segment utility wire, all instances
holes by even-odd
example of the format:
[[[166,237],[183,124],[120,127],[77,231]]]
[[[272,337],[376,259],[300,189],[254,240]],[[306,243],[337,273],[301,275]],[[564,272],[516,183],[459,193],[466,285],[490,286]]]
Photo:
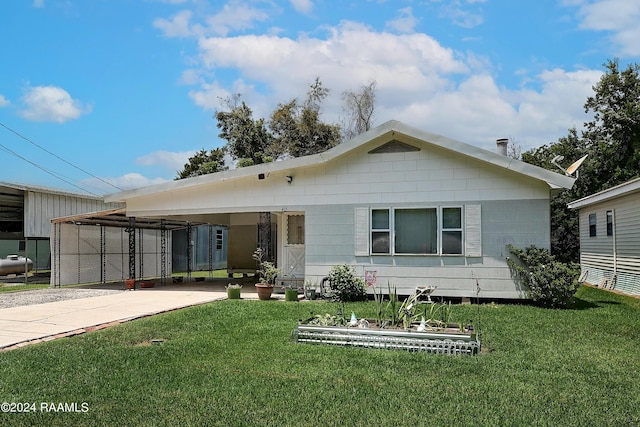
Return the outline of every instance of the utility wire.
[[[94,193],[83,188],[60,176],[54,172],[31,161],[3,145],[4,144],[0,143],[0,148],[12,155],[28,163],[50,175],[75,187],[85,192],[89,192],[90,194],[98,196],[98,194]]]
[[[75,165],[64,159],[52,152],[41,146],[23,135],[0,122],[0,126],[4,127],[6,129],[26,141],[56,158],[78,170],[118,190],[123,191],[123,189],[93,174]],[[46,171],[45,169],[39,166],[32,162],[27,160],[21,156],[19,157],[28,162],[41,169]],[[5,150],[10,151],[6,147],[2,146]],[[69,182],[63,179],[65,182],[69,183]],[[47,172],[51,174],[51,172]]]

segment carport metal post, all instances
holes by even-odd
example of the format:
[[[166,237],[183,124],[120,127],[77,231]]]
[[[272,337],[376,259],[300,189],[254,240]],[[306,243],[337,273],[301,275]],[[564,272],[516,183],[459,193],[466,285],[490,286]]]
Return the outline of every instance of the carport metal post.
[[[136,244],[135,229],[135,217],[129,217],[129,226],[125,230],[128,234],[128,240],[129,262],[129,279],[135,279],[136,270],[135,267],[135,248]]]

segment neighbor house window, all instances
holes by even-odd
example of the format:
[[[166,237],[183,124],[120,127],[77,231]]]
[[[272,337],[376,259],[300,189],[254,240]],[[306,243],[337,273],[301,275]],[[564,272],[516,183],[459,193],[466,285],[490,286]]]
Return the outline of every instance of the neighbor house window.
[[[606,212],[606,223],[607,227],[606,228],[607,236],[613,236],[613,211],[610,210]]]
[[[458,255],[463,254],[462,207],[446,207],[442,208],[411,208],[371,209],[371,254],[386,254],[433,255],[438,254],[449,255],[453,254]]]
[[[596,214],[589,214],[589,236],[592,237],[596,237],[597,233],[596,228]]]
[[[222,250],[223,248],[223,230],[218,229],[217,231],[216,229],[216,250]]]

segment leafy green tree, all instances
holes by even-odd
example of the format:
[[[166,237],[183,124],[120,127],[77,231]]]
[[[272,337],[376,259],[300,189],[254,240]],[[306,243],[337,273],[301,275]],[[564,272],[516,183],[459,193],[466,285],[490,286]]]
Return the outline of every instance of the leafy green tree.
[[[594,95],[589,97],[584,106],[586,113],[593,113],[593,119],[585,124],[585,128],[579,136],[575,128],[569,130],[568,136],[561,138],[557,142],[523,153],[521,158],[526,162],[557,172],[557,167],[550,162],[558,156],[563,156],[566,164],[585,155],[589,156],[580,168],[578,177],[572,189],[555,195],[551,200],[551,246],[554,256],[561,261],[577,261],[579,257],[579,245],[578,212],[568,209],[567,204],[571,202],[622,183],[638,175],[640,168],[640,87],[639,66],[634,63],[621,72],[617,60],[610,60],[605,65],[606,71],[594,88]]]
[[[325,123],[321,121],[321,103],[329,95],[329,90],[325,88],[318,77],[308,90],[306,100],[302,103],[295,99],[283,104],[279,104],[275,111],[271,114],[269,126],[274,137],[274,151],[281,155],[296,157],[319,153],[324,151],[340,143],[341,139],[339,126]]]
[[[244,101],[240,101],[240,95],[238,94],[224,100],[223,103],[229,111],[217,111],[214,116],[217,121],[217,126],[221,131],[218,136],[227,141],[226,149],[234,160],[238,160],[238,166],[246,166],[268,162],[273,160],[270,153],[273,137],[268,131],[264,119],[253,119],[253,112]]]
[[[174,179],[176,180],[217,172],[222,171],[227,169],[224,158],[226,149],[222,148],[211,149],[208,153],[205,149],[199,151],[189,158],[188,163],[185,164],[183,170],[178,172],[178,176]]]

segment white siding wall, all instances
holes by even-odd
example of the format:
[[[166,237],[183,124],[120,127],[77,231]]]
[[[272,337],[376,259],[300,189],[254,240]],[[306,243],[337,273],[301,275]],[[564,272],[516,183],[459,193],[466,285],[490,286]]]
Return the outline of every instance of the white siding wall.
[[[581,267],[588,283],[599,285],[605,280],[611,279],[615,273],[616,279],[613,288],[623,292],[640,296],[640,208],[640,193],[635,193],[609,201],[581,208],[579,213],[581,257]],[[606,229],[606,213],[609,209],[614,212],[615,242],[613,236],[607,236]],[[596,237],[591,237],[589,233],[589,214],[596,214]],[[614,256],[614,246],[616,250]]]
[[[306,278],[319,283],[333,265],[346,263],[356,266],[362,276],[366,270],[376,270],[379,284],[386,292],[387,282],[397,288],[400,293],[409,294],[419,285],[435,285],[439,288],[433,295],[475,297],[477,277],[481,288],[480,297],[503,298],[523,298],[523,291],[513,281],[506,261],[508,244],[523,247],[532,245],[549,249],[549,203],[543,200],[533,201],[505,201],[495,200],[482,202],[472,201],[471,206],[480,205],[482,210],[482,257],[418,255],[384,255],[356,256],[355,233],[356,228],[354,212],[363,207],[351,205],[314,207],[307,210],[306,215],[307,226],[306,267]]]
[[[101,199],[85,198],[53,193],[25,191],[25,214],[24,233],[26,238],[49,238],[51,231],[51,219],[66,216],[99,211],[121,207],[121,204],[105,204]]]
[[[549,190],[545,183],[524,177],[511,171],[498,169],[485,163],[438,149],[417,152],[384,154],[368,154],[366,150],[356,151],[327,165],[312,167],[303,170],[274,172],[260,180],[255,176],[228,182],[215,182],[178,190],[162,192],[129,200],[127,204],[127,214],[137,216],[164,215],[175,214],[178,206],[181,214],[192,214],[230,212],[254,212],[264,210],[301,210],[308,206],[349,204],[358,203],[366,204],[385,203],[393,204],[416,203],[465,202],[469,200],[498,200],[549,199]],[[286,175],[293,175],[293,182],[288,184]]]

